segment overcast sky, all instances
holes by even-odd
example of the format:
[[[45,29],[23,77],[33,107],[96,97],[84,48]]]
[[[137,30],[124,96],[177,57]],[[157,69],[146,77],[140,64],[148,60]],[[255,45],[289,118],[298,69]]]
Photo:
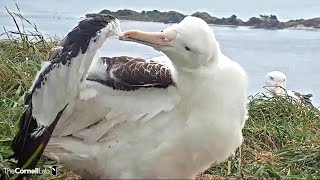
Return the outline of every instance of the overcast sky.
[[[301,18],[320,17],[320,0],[183,0],[185,1],[179,0],[16,0],[25,14],[36,14],[43,13],[63,15],[63,14],[73,16],[80,16],[86,13],[99,11],[103,9],[110,9],[114,10],[127,8],[141,11],[142,10],[151,10],[155,9],[162,10],[176,10],[186,14],[190,14],[196,11],[206,11],[213,15],[218,17],[225,16],[229,17],[233,14],[235,14],[239,17],[244,19],[261,14],[276,14],[279,18],[284,20],[291,19]],[[10,8],[14,8],[13,0],[0,0],[0,14],[5,14],[4,6],[8,6]]]

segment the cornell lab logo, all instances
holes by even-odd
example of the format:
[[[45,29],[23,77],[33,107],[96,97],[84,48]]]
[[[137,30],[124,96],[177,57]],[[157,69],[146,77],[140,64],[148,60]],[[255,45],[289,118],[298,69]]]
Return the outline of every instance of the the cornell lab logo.
[[[48,166],[49,169],[51,169],[51,175],[55,175],[56,176],[58,172],[58,168],[60,168],[56,165],[52,165],[54,166]]]
[[[4,168],[6,174],[50,174],[56,176],[58,173],[59,166],[55,165],[51,165],[49,166],[45,166],[45,168],[40,168],[28,169],[24,169],[18,168],[12,169]]]

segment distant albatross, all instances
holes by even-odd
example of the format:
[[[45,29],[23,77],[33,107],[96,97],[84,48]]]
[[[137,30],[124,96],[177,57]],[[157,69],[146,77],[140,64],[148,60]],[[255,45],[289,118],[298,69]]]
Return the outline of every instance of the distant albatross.
[[[312,94],[303,94],[296,91],[290,90],[286,90],[286,76],[283,72],[279,71],[272,71],[268,73],[267,73],[265,77],[265,81],[267,90],[273,95],[278,96],[287,96],[304,103],[312,106],[313,107],[311,100]]]
[[[66,167],[76,172],[84,178],[119,179],[144,179],[174,178],[190,179],[213,163],[223,161],[231,155],[242,143],[242,130],[245,120],[247,92],[247,75],[240,65],[226,57],[222,52],[212,30],[206,22],[198,18],[188,16],[178,24],[173,25],[160,32],[146,32],[133,30],[123,33],[120,39],[145,44],[165,53],[168,58],[149,60],[124,56],[118,57],[102,57],[94,59],[78,94],[67,106],[73,111],[65,111],[58,121],[51,138],[45,150],[45,154],[57,160]],[[52,98],[70,90],[51,87],[53,92]],[[80,82],[73,80],[74,76],[60,78],[63,83]],[[50,109],[57,105],[42,107]],[[71,69],[69,74],[77,72]],[[77,56],[87,56],[86,53]],[[76,39],[83,39],[80,35]]]

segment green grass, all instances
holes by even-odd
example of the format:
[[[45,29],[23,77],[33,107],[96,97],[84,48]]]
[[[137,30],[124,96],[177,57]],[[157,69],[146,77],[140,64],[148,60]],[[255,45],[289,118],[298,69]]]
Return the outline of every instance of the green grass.
[[[222,177],[246,178],[250,177],[253,179],[264,178],[287,179],[320,179],[320,118],[314,110],[290,99],[277,97],[270,98],[260,94],[250,98],[249,108],[249,118],[246,123],[244,130],[244,142],[240,149],[236,152],[235,157],[231,158],[227,161],[218,165],[213,165],[203,173],[208,174],[213,174]],[[51,48],[58,42],[54,41],[47,42],[36,29],[31,35],[22,28],[18,28],[16,32],[7,32],[7,36],[11,39],[7,41],[0,41],[0,152],[0,175],[3,168],[14,168],[16,162],[12,160],[5,160],[4,158],[12,154],[10,144],[16,132],[19,119],[24,109],[23,104],[23,97],[28,90],[37,71],[40,67],[41,61],[47,59],[51,51]],[[40,167],[43,163],[48,164],[49,160],[45,158],[41,158]],[[35,176],[34,179],[48,179],[48,176]],[[5,175],[1,174],[0,179],[3,179]],[[11,35],[18,34],[18,38]]]
[[[51,49],[40,42],[30,42],[27,47],[22,41],[14,40],[10,41],[0,41],[0,170],[6,167],[14,167],[14,162],[4,160],[3,158],[13,154],[10,148],[10,144],[17,130],[18,123],[24,109],[23,105],[24,95],[28,90],[37,71],[40,67],[41,63],[41,59],[45,59]]]
[[[289,98],[275,97],[268,97],[262,94],[250,97],[249,110],[249,116],[244,129],[244,142],[241,148],[241,156],[238,149],[235,158],[229,158],[229,169],[228,166],[228,161],[219,165],[214,165],[204,172],[223,176],[246,177],[264,177],[280,179],[320,179],[320,120],[318,112],[311,108]]]

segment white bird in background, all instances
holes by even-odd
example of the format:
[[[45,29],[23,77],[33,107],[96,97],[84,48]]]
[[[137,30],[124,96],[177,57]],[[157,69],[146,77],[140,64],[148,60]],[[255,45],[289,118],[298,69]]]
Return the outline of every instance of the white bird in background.
[[[187,17],[182,21],[160,32],[126,31],[119,39],[145,44],[165,53],[168,57],[157,58],[150,60],[128,57],[103,57],[94,59],[78,96],[67,106],[73,111],[66,111],[59,120],[44,153],[60,162],[67,168],[76,172],[84,178],[119,179],[141,179],[176,178],[190,179],[213,163],[226,160],[242,143],[242,130],[245,120],[247,93],[247,75],[240,65],[226,57],[222,52],[212,30],[206,22],[196,17]],[[64,78],[64,82],[73,82],[73,78]],[[52,89],[63,94],[58,88]],[[57,92],[50,97],[59,96]]]
[[[311,100],[312,94],[303,94],[296,91],[288,90],[286,90],[286,76],[283,72],[277,71],[272,71],[268,73],[267,73],[265,77],[265,80],[266,88],[268,91],[268,93],[274,96],[287,96],[304,103],[312,106],[313,107]]]

